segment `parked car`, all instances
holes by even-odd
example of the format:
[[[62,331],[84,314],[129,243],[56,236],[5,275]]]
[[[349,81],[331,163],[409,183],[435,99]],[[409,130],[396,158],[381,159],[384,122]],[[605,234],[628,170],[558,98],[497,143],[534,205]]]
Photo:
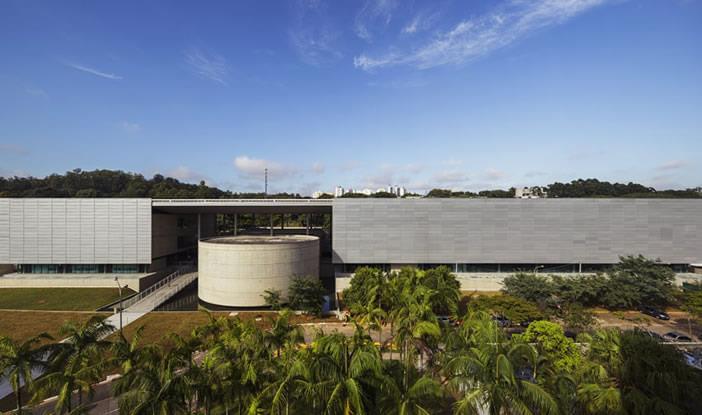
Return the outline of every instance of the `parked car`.
[[[511,321],[506,317],[502,315],[496,315],[491,318],[497,323],[498,327],[508,327],[511,325]]]
[[[673,342],[692,342],[691,338],[683,334],[676,332],[669,332],[662,336],[666,341]]]
[[[456,325],[456,321],[449,316],[441,315],[437,317],[438,323],[441,325],[446,327]]]
[[[526,319],[519,323],[520,326],[526,328],[534,321],[536,321],[537,320],[530,319]]]
[[[647,331],[649,330],[643,332],[645,333],[653,339],[657,341],[658,342],[662,342],[666,340],[659,334],[652,331]]]
[[[660,310],[650,306],[643,306],[641,310],[642,313],[653,317],[662,320],[670,320],[670,318],[668,314]]]

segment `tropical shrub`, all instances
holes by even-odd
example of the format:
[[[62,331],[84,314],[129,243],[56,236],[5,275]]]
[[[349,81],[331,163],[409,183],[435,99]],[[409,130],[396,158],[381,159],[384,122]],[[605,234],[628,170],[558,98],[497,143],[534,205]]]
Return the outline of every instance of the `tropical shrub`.
[[[484,311],[493,315],[501,315],[518,324],[524,322],[546,319],[546,315],[533,303],[527,301],[521,298],[505,294],[492,296],[478,295],[471,295],[468,300],[467,305],[468,310],[473,311]]]
[[[293,310],[298,310],[317,315],[321,314],[324,301],[323,297],[326,291],[318,279],[298,277],[294,279],[289,288],[289,305]]]
[[[562,305],[576,303],[586,307],[603,306],[612,309],[629,309],[638,307],[644,304],[657,305],[665,305],[673,301],[673,283],[675,275],[671,268],[641,256],[620,257],[620,262],[605,274],[593,275],[561,276],[553,275],[543,276],[535,274],[517,273],[504,279],[503,284],[505,293],[536,303],[544,307],[558,308]]]
[[[577,367],[581,360],[581,356],[577,346],[572,339],[566,337],[562,327],[556,323],[545,321],[535,321],[530,324],[525,332],[520,336],[523,341],[536,344],[537,349],[544,355],[558,371],[572,372]]]

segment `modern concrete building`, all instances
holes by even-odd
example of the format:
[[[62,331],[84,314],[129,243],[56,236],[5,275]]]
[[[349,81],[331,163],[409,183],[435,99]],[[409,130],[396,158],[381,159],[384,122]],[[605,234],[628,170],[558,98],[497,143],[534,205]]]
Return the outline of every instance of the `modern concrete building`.
[[[222,234],[222,222],[229,225],[229,237],[241,234],[298,234],[319,236],[319,276],[336,282],[337,289],[342,288],[359,265],[372,265],[391,270],[408,264],[424,268],[448,264],[457,274],[465,289],[498,289],[501,276],[516,270],[536,270],[542,272],[590,272],[616,263],[621,255],[641,254],[671,265],[678,272],[687,272],[692,264],[702,263],[702,200],[688,199],[357,199],[338,199],[174,200],[127,199],[0,199],[0,273],[11,272],[0,278],[0,286],[35,285],[76,285],[95,286],[112,283],[113,275],[135,279],[141,287],[157,277],[160,270],[197,260],[197,241]],[[280,220],[283,214],[306,218],[295,228],[285,227],[285,220]],[[258,268],[251,278],[263,278],[269,273]],[[244,229],[243,218],[256,225]],[[318,218],[317,226],[310,225],[310,216]]]
[[[198,295],[201,300],[211,305],[233,307],[253,307],[266,305],[263,297],[265,290],[275,290],[280,291],[284,300],[288,297],[288,288],[295,277],[306,277],[319,278],[320,252],[318,236],[288,235],[275,236],[255,235],[253,236],[219,237],[199,241],[198,258]]]

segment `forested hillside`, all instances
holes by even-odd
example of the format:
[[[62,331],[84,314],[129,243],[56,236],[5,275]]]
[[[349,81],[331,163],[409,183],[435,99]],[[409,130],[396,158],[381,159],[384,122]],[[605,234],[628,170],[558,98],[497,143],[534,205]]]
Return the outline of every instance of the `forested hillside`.
[[[0,178],[0,197],[140,197],[163,198],[261,198],[265,197],[264,193],[244,193],[228,191],[206,185],[204,181],[197,184],[184,183],[176,179],[157,174],[149,179],[140,174],[114,170],[104,170],[84,171],[76,169],[62,174],[53,174],[44,178],[26,177]],[[566,183],[557,182],[543,187],[549,197],[566,198],[628,197],[647,198],[702,198],[699,189],[676,190],[659,190],[634,183],[612,183],[595,179],[579,179]],[[474,192],[468,191],[457,191],[436,188],[428,192],[425,197],[462,198],[484,197],[489,198],[510,198],[514,196],[514,188],[506,190],[499,189]],[[303,198],[295,193],[280,193],[267,195],[272,198]],[[372,197],[395,197],[388,193],[379,193]],[[367,197],[361,194],[350,194],[344,197]]]
[[[157,174],[149,179],[140,174],[118,171],[106,170],[84,171],[78,169],[68,172],[64,175],[53,174],[44,178],[24,177],[0,178],[0,197],[140,197],[163,198],[264,198],[264,193],[236,193],[221,190],[215,187],[207,186],[204,181],[199,184],[192,184],[184,183],[176,179]],[[301,195],[282,193],[268,196],[278,198],[299,198]]]

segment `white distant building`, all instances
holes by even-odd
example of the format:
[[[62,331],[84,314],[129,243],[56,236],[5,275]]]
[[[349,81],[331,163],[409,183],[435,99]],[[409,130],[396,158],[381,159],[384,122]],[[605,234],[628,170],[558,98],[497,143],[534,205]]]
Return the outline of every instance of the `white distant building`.
[[[374,194],[387,192],[395,195],[398,197],[404,197],[407,192],[405,188],[401,186],[394,185],[390,185],[386,188],[378,188],[375,190],[368,188],[364,188],[361,190],[355,190],[352,188],[345,188],[341,186],[336,186],[333,196],[336,198],[341,197],[346,194],[353,193],[358,193],[363,194],[367,196],[371,196]],[[324,192],[316,192],[315,194],[319,193],[320,195]]]
[[[544,198],[548,197],[546,190],[538,186],[532,187],[521,187],[515,188],[515,193],[514,197],[524,199],[533,199]]]

